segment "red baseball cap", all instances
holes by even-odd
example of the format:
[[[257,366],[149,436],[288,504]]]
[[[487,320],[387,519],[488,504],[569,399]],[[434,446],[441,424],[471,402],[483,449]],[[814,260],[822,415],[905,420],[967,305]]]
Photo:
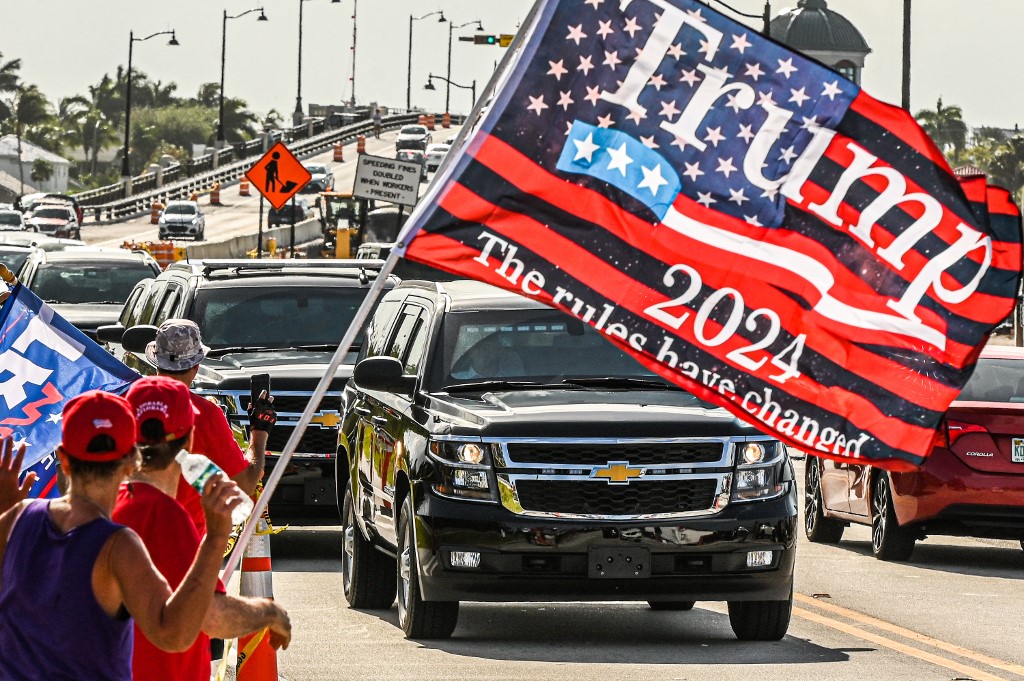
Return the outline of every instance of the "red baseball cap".
[[[75,397],[66,404],[63,410],[62,433],[62,447],[69,456],[83,461],[98,462],[114,461],[128,455],[135,446],[136,425],[131,406],[125,398],[101,391],[90,391]],[[101,435],[109,436],[114,441],[114,448],[108,451],[88,452],[89,443],[96,437]]]
[[[125,395],[133,410],[138,429],[137,442],[145,442],[141,430],[142,424],[151,419],[156,419],[162,422],[167,441],[171,441],[184,437],[192,428],[199,412],[193,405],[188,387],[180,381],[164,376],[151,376],[136,380]]]

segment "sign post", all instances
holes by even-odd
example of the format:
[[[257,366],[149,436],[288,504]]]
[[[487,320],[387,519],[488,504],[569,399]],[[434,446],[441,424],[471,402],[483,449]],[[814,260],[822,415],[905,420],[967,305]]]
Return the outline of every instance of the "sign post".
[[[422,175],[421,165],[394,159],[363,154],[358,157],[356,173],[352,193],[357,197],[409,206],[413,206],[417,203]]]

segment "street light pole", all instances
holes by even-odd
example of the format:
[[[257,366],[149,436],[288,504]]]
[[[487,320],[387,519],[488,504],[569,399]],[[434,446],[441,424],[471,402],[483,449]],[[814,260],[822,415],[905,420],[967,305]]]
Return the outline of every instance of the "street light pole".
[[[911,10],[912,0],[904,0],[903,33],[903,51],[902,100],[901,104],[904,109],[909,110],[910,106],[911,86],[911,30],[912,24],[911,17],[912,13]]]
[[[303,116],[303,112],[301,95],[302,77],[302,39],[303,33],[302,29],[303,21],[303,5],[306,0],[299,0],[298,39],[298,57],[297,80],[297,93],[295,110],[293,113],[293,124],[297,125],[301,123]]]
[[[431,16],[440,15],[438,22],[443,23],[447,21],[444,16],[443,11],[435,11],[417,18],[410,14],[409,23],[409,45],[408,56],[407,79],[407,104],[406,109],[411,111],[411,79],[412,57],[413,31],[413,22],[425,19]]]
[[[449,112],[450,108],[450,99],[452,55],[452,39],[454,30],[462,28],[476,22],[478,31],[483,31],[482,23],[479,19],[455,26],[452,22],[449,22],[448,55],[447,61],[446,94],[445,112]]]
[[[424,89],[431,90],[435,90],[436,88],[431,81],[435,78],[445,81],[449,86],[471,90],[471,94],[472,100],[470,109],[470,113],[475,106],[477,101],[476,94],[476,80],[473,80],[469,86],[456,83],[447,78],[430,74],[428,77],[428,82]]]
[[[348,79],[352,81],[352,98],[349,102],[349,107],[356,108],[356,39],[359,34],[359,21],[357,17],[359,16],[359,0],[352,0],[352,77]]]
[[[135,38],[133,31],[130,31],[129,40],[129,48],[126,79],[125,112],[125,122],[124,145],[122,152],[122,178],[129,181],[131,177],[130,162],[131,98],[132,90],[132,63],[134,42],[143,42],[161,35],[171,35],[168,45],[173,46],[179,46],[174,30],[169,30],[154,33],[144,38]],[[125,194],[128,195],[130,185],[125,183]]]
[[[226,33],[227,21],[230,19],[236,19],[254,12],[261,12],[257,21],[267,21],[263,7],[258,7],[233,16],[228,15],[226,9],[223,11],[222,32],[221,68],[220,77],[219,100],[219,112],[217,133],[216,140],[216,148],[222,148],[225,143],[224,121],[225,81],[226,47]]]
[[[761,19],[763,22],[763,27],[762,34],[766,36],[770,36],[771,10],[771,4],[770,0],[766,0],[764,8],[761,15],[752,14],[745,12],[739,10],[722,0],[713,0],[734,14],[750,19]]]

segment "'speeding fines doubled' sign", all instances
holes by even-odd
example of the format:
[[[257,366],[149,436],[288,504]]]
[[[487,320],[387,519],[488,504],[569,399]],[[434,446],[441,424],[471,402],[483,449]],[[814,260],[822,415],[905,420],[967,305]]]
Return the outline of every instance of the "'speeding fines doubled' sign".
[[[363,154],[359,156],[352,194],[357,197],[409,206],[415,205],[418,198],[422,169],[420,165],[383,157]]]

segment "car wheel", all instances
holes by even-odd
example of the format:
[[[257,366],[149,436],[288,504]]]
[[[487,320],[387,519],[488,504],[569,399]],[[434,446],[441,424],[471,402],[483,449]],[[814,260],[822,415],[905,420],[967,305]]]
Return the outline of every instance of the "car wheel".
[[[450,637],[457,624],[459,601],[423,601],[419,592],[417,554],[414,532],[415,519],[411,491],[404,499],[401,509],[398,528],[397,588],[399,624],[409,639],[442,639]]]
[[[658,611],[691,611],[695,605],[695,601],[648,601],[648,604],[651,610]]]
[[[787,634],[792,612],[792,595],[788,600],[773,601],[728,602],[729,620],[734,633],[739,640],[750,641],[779,641]]]
[[[808,540],[815,543],[836,544],[840,541],[844,532],[844,525],[839,521],[825,516],[822,498],[820,471],[817,458],[808,456],[805,462],[805,480],[804,513],[805,534]]]
[[[886,561],[905,561],[909,559],[913,551],[915,543],[915,536],[905,528],[899,527],[892,500],[891,488],[888,476],[883,472],[876,477],[873,488],[871,524],[872,536],[872,553],[876,558]]]
[[[394,603],[396,595],[396,583],[391,577],[395,570],[395,560],[375,549],[370,541],[364,538],[356,520],[351,480],[346,487],[343,503],[342,524],[343,538],[342,565],[343,593],[350,606],[354,608],[373,609],[388,609]]]

